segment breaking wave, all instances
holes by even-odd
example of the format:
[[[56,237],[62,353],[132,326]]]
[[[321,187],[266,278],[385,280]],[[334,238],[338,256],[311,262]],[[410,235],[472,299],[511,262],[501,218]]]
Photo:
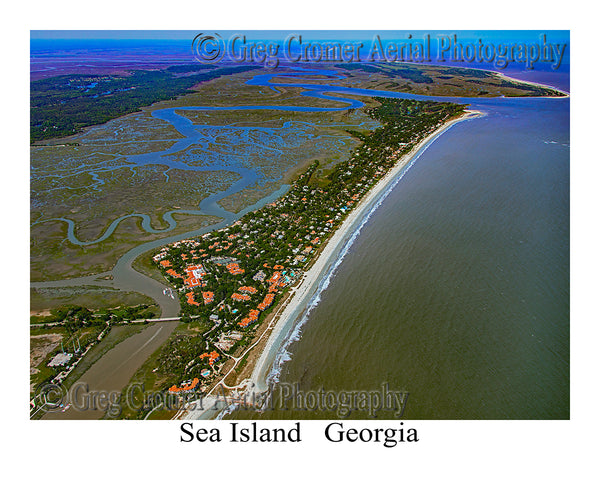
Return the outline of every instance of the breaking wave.
[[[309,318],[311,312],[320,302],[322,293],[329,285],[331,281],[335,276],[335,272],[349,251],[354,242],[359,235],[363,227],[368,221],[372,215],[415,163],[422,154],[437,137],[436,136],[420,149],[398,175],[379,196],[372,206],[361,219],[360,223],[343,245],[343,247],[333,263],[327,270],[316,291],[309,301],[307,307],[304,311],[300,319],[282,343],[276,355],[271,368],[266,378],[267,386],[269,387],[269,391],[273,391],[273,387],[280,379],[284,364],[290,360],[293,355],[290,350],[290,346],[301,338],[302,334],[302,330]],[[446,132],[451,126],[442,132]]]

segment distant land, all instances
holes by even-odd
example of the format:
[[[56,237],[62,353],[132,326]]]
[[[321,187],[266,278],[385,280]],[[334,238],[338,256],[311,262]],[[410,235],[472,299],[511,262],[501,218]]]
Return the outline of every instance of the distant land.
[[[179,96],[191,93],[198,84],[218,77],[260,68],[256,66],[244,66],[220,68],[210,65],[172,65],[162,70],[132,70],[127,76],[111,75],[94,76],[78,74],[58,76],[31,82],[31,142],[69,136],[81,132],[84,127],[100,124],[112,119],[137,111],[156,102],[175,99]],[[562,96],[563,94],[553,89],[501,78],[496,73],[470,68],[409,65],[346,64],[334,66],[346,72],[347,77],[341,84],[350,85],[359,80],[366,87],[426,95],[445,96],[459,95],[464,97],[473,96]]]

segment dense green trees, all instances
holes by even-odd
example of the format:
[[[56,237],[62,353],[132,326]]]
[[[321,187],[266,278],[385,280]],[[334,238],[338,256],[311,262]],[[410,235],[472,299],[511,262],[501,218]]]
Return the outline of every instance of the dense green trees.
[[[83,127],[104,123],[112,119],[137,111],[142,107],[147,106],[159,101],[168,100],[190,92],[190,88],[200,82],[209,80],[222,76],[257,68],[253,66],[245,66],[225,68],[200,68],[194,65],[187,68],[170,67],[164,70],[154,71],[133,71],[129,76],[105,75],[101,76],[81,75],[64,75],[31,82],[30,91],[30,139],[32,143],[36,141],[67,136],[80,132]],[[190,75],[178,76],[181,72],[199,72]]]

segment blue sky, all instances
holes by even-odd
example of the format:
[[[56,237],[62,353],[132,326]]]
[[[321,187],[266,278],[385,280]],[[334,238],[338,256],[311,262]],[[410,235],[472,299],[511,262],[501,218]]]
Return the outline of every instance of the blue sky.
[[[428,33],[434,38],[437,34],[449,34],[456,33],[465,40],[481,38],[489,42],[508,41],[530,42],[538,40],[541,33],[546,33],[553,42],[569,42],[569,31],[544,30],[526,31],[509,30],[505,31],[497,30],[466,31],[454,30],[357,30],[353,31],[345,30],[322,31],[316,30],[284,30],[280,31],[246,30],[217,30],[215,31],[225,38],[236,33],[244,33],[251,34],[254,39],[267,40],[285,40],[288,34],[295,33],[310,35],[311,39],[327,40],[331,39],[357,41],[365,39],[371,40],[374,35],[378,33],[383,38],[405,40],[410,33],[416,38],[421,38]],[[189,40],[202,31],[144,30],[31,30],[30,39],[92,39],[129,40]],[[212,32],[212,30],[203,30],[202,32]]]

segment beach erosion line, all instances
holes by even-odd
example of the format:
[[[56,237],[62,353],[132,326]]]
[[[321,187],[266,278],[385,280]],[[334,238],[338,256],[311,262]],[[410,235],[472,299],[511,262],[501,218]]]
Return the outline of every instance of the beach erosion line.
[[[309,270],[304,273],[298,284],[292,287],[289,300],[274,322],[273,329],[257,361],[249,380],[246,395],[258,394],[267,391],[269,386],[279,381],[283,364],[291,359],[289,348],[291,344],[300,339],[302,328],[306,322],[312,309],[320,302],[321,294],[328,286],[336,271],[360,232],[371,216],[417,160],[438,137],[457,123],[484,115],[481,111],[465,110],[464,114],[445,123],[418,143],[411,151],[401,157],[393,167],[366,193],[357,206],[348,216],[327,242],[323,250]]]

